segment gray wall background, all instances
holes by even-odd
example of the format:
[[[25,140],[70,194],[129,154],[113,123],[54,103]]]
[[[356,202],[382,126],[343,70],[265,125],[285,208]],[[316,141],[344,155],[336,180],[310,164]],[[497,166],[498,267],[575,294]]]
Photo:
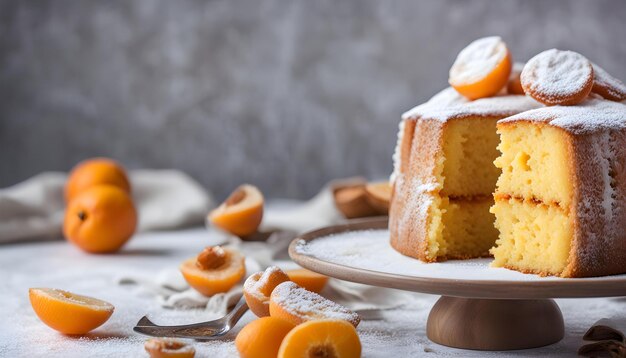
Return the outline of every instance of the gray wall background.
[[[626,80],[626,1],[612,1],[491,1],[329,0],[179,1],[157,0],[127,1],[35,1],[5,0],[0,3],[0,187],[9,186],[43,170],[66,170],[83,158],[99,155],[114,157],[130,168],[176,168],[186,171],[221,198],[242,181],[258,184],[268,195],[301,198],[314,194],[326,180],[359,174],[374,178],[386,176],[390,171],[399,114],[446,86],[448,70],[459,50],[478,37],[497,34],[505,39],[517,60],[526,60],[542,50],[554,47],[579,51],[619,78]]]

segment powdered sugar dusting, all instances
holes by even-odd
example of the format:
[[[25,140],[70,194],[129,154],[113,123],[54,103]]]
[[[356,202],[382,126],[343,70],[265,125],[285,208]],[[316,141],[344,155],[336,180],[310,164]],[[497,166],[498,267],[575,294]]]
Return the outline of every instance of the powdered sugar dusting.
[[[572,51],[563,51],[555,49],[551,49],[543,52],[530,59],[526,64],[521,74],[521,81],[522,85],[527,92],[536,93],[557,99],[567,98],[579,94],[583,88],[585,88],[593,77],[593,70],[590,62],[584,56]]]
[[[283,282],[277,286],[272,293],[271,299],[282,308],[291,314],[296,316],[306,321],[313,319],[340,319],[348,321],[356,326],[360,320],[357,314],[345,307],[327,299],[313,292],[307,290],[292,282]]]
[[[403,114],[402,119],[408,119],[421,118],[437,120],[444,122],[454,118],[478,116],[505,117],[542,106],[530,97],[518,95],[503,95],[479,99],[472,101],[467,100],[451,87],[445,89],[437,94],[427,102],[421,105],[417,106]]]
[[[555,106],[540,108],[522,113],[500,120],[499,123],[505,123],[519,121],[531,121],[544,122],[551,125],[565,129],[575,134],[586,134],[614,129],[626,129],[626,105],[621,103],[594,98],[590,98],[577,106]]]
[[[499,36],[492,36],[479,39],[471,43],[459,53],[449,73],[449,82],[452,84],[470,84],[478,81],[485,77],[504,60],[508,52],[506,45]]]
[[[399,128],[398,130],[396,146],[392,157],[393,165],[393,171],[390,177],[390,183],[393,184],[400,171],[401,159],[401,150],[404,133],[405,121],[401,120],[399,124]]]
[[[278,266],[270,266],[258,277],[258,274],[252,275],[245,281],[244,286],[244,290],[251,294],[252,294],[261,298],[265,297],[262,291],[263,288],[267,286],[269,281],[270,277],[282,271]],[[257,276],[259,280],[254,280]]]

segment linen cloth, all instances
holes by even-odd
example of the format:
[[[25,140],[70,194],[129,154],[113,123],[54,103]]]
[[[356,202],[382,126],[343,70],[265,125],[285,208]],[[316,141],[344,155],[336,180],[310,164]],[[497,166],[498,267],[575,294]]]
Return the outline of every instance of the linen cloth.
[[[138,231],[174,229],[202,223],[212,203],[211,196],[193,179],[184,173],[176,170],[134,170],[129,173],[132,189],[132,193],[139,215]],[[0,244],[13,242],[55,240],[61,238],[61,233],[65,204],[63,196],[63,189],[68,175],[60,172],[47,172],[35,176],[19,184],[0,190]]]

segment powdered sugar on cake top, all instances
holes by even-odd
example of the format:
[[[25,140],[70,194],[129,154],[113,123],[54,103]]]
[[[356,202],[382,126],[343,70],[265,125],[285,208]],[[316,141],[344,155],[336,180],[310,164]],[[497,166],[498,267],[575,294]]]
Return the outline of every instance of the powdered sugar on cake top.
[[[450,70],[449,75],[451,84],[470,84],[478,81],[489,75],[498,64],[505,59],[508,52],[506,45],[499,36],[492,36],[479,39],[473,42],[460,52]]]
[[[518,121],[533,121],[544,122],[553,126],[559,127],[567,130],[574,134],[584,134],[597,132],[612,129],[626,129],[626,105],[618,102],[609,101],[596,98],[590,98],[576,106],[553,106],[540,108],[517,114],[499,121],[499,123],[506,123]]]
[[[272,300],[289,313],[305,320],[316,319],[340,319],[348,321],[356,326],[360,320],[358,315],[354,312],[343,306],[327,299],[313,292],[307,290],[290,281],[279,284],[272,293]]]
[[[474,116],[504,117],[540,107],[542,105],[531,98],[526,96],[516,95],[504,95],[478,99],[470,102],[451,87],[445,89],[437,94],[427,102],[412,109],[404,113],[402,119],[412,119],[419,118],[437,120],[445,122],[451,119]]]
[[[521,74],[521,82],[527,94],[529,89],[532,92],[540,93],[545,96],[556,98],[566,98],[575,95],[588,85],[589,81],[593,78],[593,70],[590,62],[583,56],[575,52],[552,49],[540,53],[529,60],[526,64]]]

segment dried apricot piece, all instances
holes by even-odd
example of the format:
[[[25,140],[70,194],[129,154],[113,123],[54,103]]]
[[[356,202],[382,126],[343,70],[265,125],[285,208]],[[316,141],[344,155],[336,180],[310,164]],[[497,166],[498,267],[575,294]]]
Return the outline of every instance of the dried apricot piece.
[[[574,105],[580,103],[588,96],[592,89],[594,76],[591,62],[583,56],[573,51],[563,51],[556,49],[552,49],[540,53],[529,60],[524,67],[521,76],[521,83],[525,93],[541,103],[548,105]]]
[[[262,220],[263,212],[264,199],[262,194],[258,188],[251,185],[245,184],[238,187],[220,206],[209,213],[208,219],[214,225],[228,232],[238,236],[243,237],[250,235],[256,232]]]
[[[494,96],[507,84],[511,70],[512,62],[510,53],[504,41],[500,37],[492,36],[475,40],[460,52],[449,72],[449,82],[451,86],[468,99],[475,99]]]
[[[287,321],[272,317],[262,317],[246,325],[238,334],[235,340],[235,345],[239,353],[241,358],[276,358],[283,339],[295,326]]]
[[[322,291],[328,281],[329,277],[324,275],[302,268],[299,269],[289,270],[286,273],[290,281],[295,283],[305,289],[312,292],[319,293]]]
[[[330,319],[328,320],[315,320],[304,323],[296,327],[287,334],[283,340],[278,353],[278,358],[295,358],[326,357],[359,358],[362,350],[361,343],[357,332],[354,326],[345,321],[341,320]]]
[[[205,248],[198,256],[184,261],[180,266],[180,270],[188,284],[199,292],[206,296],[211,296],[217,293],[227,292],[245,276],[245,257],[238,251],[232,248],[214,246]]]
[[[626,85],[618,79],[612,76],[602,68],[594,63],[592,63],[594,76],[592,92],[597,94],[608,100],[620,102],[626,100]]]
[[[158,338],[154,338],[146,341],[144,345],[145,350],[148,352],[151,358],[193,358],[195,355],[195,348],[181,341],[170,339]]]
[[[256,273],[247,278],[243,287],[243,294],[248,306],[253,313],[259,317],[269,316],[269,302],[271,293],[276,286],[283,282],[289,281],[290,277],[277,266],[270,266],[265,271]]]
[[[29,288],[29,297],[32,307],[39,318],[48,326],[62,333],[72,335],[79,335],[84,334],[98,327],[108,320],[114,311],[114,306],[107,302],[97,299],[68,292],[60,289],[42,288]]]
[[[312,320],[336,318],[350,322],[355,327],[360,323],[360,317],[356,313],[343,306],[305,289],[292,282],[285,282],[278,285],[273,291],[270,298],[270,315],[287,321],[295,325]]]

